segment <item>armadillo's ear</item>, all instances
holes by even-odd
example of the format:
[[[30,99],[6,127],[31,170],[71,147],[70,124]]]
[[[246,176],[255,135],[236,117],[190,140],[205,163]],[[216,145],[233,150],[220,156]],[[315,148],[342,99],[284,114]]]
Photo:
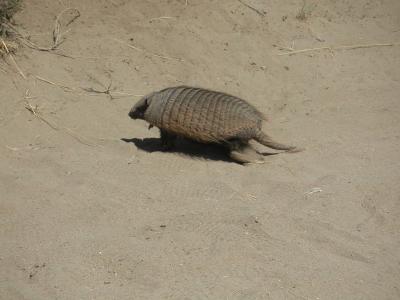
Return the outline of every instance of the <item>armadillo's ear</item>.
[[[137,105],[139,107],[144,110],[148,108],[148,107],[151,103],[151,97],[146,96],[144,97],[143,97]]]
[[[142,110],[140,111],[145,111],[149,105],[149,101],[147,97],[143,97],[135,106],[135,109]]]
[[[146,96],[145,101],[146,108],[151,104],[152,98],[153,97],[147,97]]]

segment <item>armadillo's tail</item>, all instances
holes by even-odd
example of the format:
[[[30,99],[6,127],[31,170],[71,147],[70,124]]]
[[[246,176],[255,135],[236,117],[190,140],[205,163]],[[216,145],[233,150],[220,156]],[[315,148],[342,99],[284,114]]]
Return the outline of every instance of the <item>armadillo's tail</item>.
[[[304,149],[293,146],[283,144],[276,142],[270,137],[260,130],[254,138],[257,142],[263,145],[276,150],[283,150],[291,153],[303,151]]]

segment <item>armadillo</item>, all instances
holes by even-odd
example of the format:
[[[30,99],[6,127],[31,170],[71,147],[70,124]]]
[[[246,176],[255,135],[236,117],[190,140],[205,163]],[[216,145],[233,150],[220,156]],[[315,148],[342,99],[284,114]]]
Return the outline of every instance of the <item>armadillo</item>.
[[[249,141],[254,140],[263,145],[273,149],[289,152],[296,152],[302,150],[296,147],[275,142],[266,134],[262,130],[262,123],[267,119],[260,111],[243,99],[221,92],[200,88],[185,86],[178,86],[163,89],[146,95],[135,104],[129,112],[129,116],[133,119],[141,119],[150,123],[149,128],[155,126],[160,129],[162,146],[166,150],[171,148],[176,137],[179,136],[187,138],[203,143],[217,143],[226,146],[232,159],[241,163],[264,163],[263,155],[251,147]]]

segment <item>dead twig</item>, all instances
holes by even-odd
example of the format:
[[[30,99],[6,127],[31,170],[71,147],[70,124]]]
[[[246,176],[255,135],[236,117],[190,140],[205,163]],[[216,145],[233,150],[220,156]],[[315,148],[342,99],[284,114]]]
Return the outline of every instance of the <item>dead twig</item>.
[[[171,19],[175,19],[177,17],[162,16],[160,17],[151,18],[149,21],[150,22],[157,20]]]
[[[332,46],[328,46],[313,48],[308,48],[299,50],[295,50],[291,48],[287,48],[281,47],[281,48],[286,50],[289,52],[279,53],[278,56],[291,55],[310,52],[315,52],[319,51],[328,50],[332,52],[336,50],[350,50],[363,48],[382,47],[398,46],[400,43],[379,43],[375,44],[366,44],[352,45]]]
[[[49,126],[53,129],[58,131],[59,129],[59,127],[53,124],[39,114],[38,108],[38,104],[37,106],[36,104],[34,108],[27,100],[26,103],[25,108],[29,111],[37,118],[48,125]]]
[[[132,97],[130,96],[137,97],[143,97],[144,95],[129,93],[115,91],[115,88],[111,89],[111,87],[112,83],[110,83],[108,87],[104,90],[97,90],[93,88],[81,88],[85,91],[90,93],[99,94],[105,94],[109,96],[111,101],[117,98],[128,97]]]
[[[313,188],[309,191],[304,193],[304,195],[311,195],[315,193],[319,193],[323,191],[322,189],[318,187],[315,187]]]
[[[112,81],[105,90],[98,90],[90,87],[88,88],[79,88],[86,92],[93,94],[105,94],[109,96],[111,100],[118,98],[127,97],[141,97],[145,96],[141,94],[128,93],[117,91],[116,92],[115,88],[111,88],[112,84]],[[66,92],[71,92],[78,93],[78,88],[72,87],[67,86],[62,84],[56,83],[40,76],[35,76],[36,79],[45,83],[58,87],[62,89]],[[30,99],[34,97],[26,98],[29,93],[29,92],[28,90],[25,99]]]
[[[127,93],[115,91],[114,93],[113,91],[114,97],[115,98],[116,98],[115,94],[119,95],[121,95],[116,97],[132,97],[130,96],[137,97],[141,97],[145,96],[143,94],[139,94]]]
[[[157,57],[170,60],[177,60],[183,62],[184,60],[180,58],[174,57],[170,57],[162,55],[157,54],[152,52],[146,51],[147,50],[135,46],[131,44],[125,42],[121,40],[116,39],[112,39],[120,43],[124,44],[130,48],[135,50],[141,52]]]
[[[27,146],[23,147],[14,147],[6,145],[5,147],[9,150],[16,152],[24,150],[35,150],[33,151],[41,149],[41,147],[36,145]]]
[[[105,90],[101,91],[102,90],[97,90],[90,87],[91,88],[81,88],[85,91],[90,92],[88,93],[104,94],[108,95],[110,98],[110,100],[113,100],[114,98],[111,92],[112,81],[111,81]]]
[[[96,144],[91,143],[88,139],[83,137],[69,128],[65,127],[60,127],[54,124],[53,124],[41,115],[38,108],[38,105],[33,106],[27,101],[26,100],[25,108],[29,111],[37,118],[46,124],[51,128],[54,130],[58,131],[62,130],[63,131],[81,143],[88,146],[99,146]]]
[[[252,10],[258,14],[263,17],[265,17],[266,13],[261,11],[257,9],[252,6],[251,6],[243,1],[242,0],[238,0],[238,2],[239,2],[243,5]]]
[[[71,92],[76,90],[77,89],[73,88],[63,85],[55,83],[49,80],[39,76],[35,76],[35,78],[43,82],[59,87],[68,92]]]
[[[109,96],[111,100],[118,98],[125,97],[142,97],[145,95],[141,94],[128,93],[124,92],[116,91],[115,88],[111,88],[112,84],[112,80],[105,90],[98,90],[90,87],[88,88],[79,88],[86,92],[93,94],[105,94]],[[62,84],[56,83],[40,76],[35,76],[35,78],[43,82],[60,88],[67,92],[78,92],[78,88],[72,87],[67,86]],[[28,97],[26,96],[30,94],[28,89],[26,95],[25,99],[30,99],[34,97]]]
[[[81,135],[80,135],[71,129],[66,127],[63,127],[63,128],[67,134],[74,138],[79,142],[85,145],[93,147],[95,146],[99,146],[99,145],[92,143],[86,138]]]

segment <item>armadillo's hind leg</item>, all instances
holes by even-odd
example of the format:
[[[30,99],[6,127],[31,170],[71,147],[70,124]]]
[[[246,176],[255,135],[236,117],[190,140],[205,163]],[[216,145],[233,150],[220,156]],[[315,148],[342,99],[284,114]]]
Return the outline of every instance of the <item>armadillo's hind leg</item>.
[[[160,130],[161,146],[163,151],[167,151],[171,150],[174,146],[174,143],[176,139],[176,135],[170,133],[164,130]]]
[[[265,162],[263,156],[256,152],[256,150],[252,148],[249,144],[241,141],[235,140],[236,141],[231,141],[228,143],[229,151],[229,155],[234,161],[245,164],[252,164],[259,163],[257,164],[263,163]]]

